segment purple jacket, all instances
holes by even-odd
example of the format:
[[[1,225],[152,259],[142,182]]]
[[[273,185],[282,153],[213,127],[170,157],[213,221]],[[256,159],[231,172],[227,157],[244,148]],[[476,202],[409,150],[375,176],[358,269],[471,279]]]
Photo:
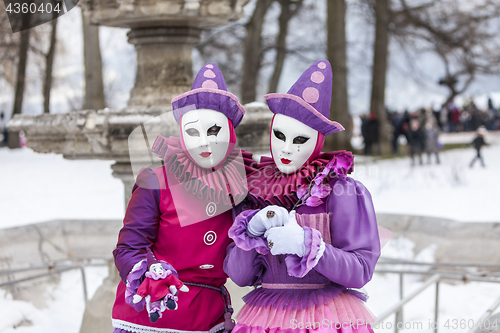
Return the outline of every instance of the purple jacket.
[[[278,299],[285,304],[289,304],[293,307],[303,308],[309,306],[311,302],[318,304],[318,294],[332,299],[345,290],[363,298],[361,294],[347,288],[362,288],[372,277],[374,268],[380,254],[380,244],[376,219],[370,193],[361,183],[350,178],[334,177],[329,183],[333,190],[319,207],[299,206],[297,210],[297,221],[305,229],[305,238],[306,254],[301,258],[295,255],[286,255],[274,256],[268,253],[267,242],[263,237],[251,238],[246,234],[246,226],[257,210],[242,212],[236,219],[229,233],[235,242],[229,245],[223,269],[238,286],[251,286],[263,283],[278,284],[326,284],[325,288],[318,289],[311,294],[311,290],[286,290],[257,288],[245,297],[245,302],[250,305],[267,305]],[[308,294],[302,298],[300,294]],[[289,295],[283,298],[284,293]],[[291,297],[295,299],[290,303]]]

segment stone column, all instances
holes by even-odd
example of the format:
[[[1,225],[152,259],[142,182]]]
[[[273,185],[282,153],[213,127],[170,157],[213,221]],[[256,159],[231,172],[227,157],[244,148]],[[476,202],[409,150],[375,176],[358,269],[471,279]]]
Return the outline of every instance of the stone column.
[[[120,281],[120,277],[113,260],[109,260],[108,263],[109,276],[104,280],[102,285],[97,290],[93,298],[88,301],[84,314],[80,328],[80,333],[111,333],[113,329],[111,321],[112,311],[113,306],[116,295],[116,290],[117,286]]]
[[[128,103],[129,107],[140,106],[163,106],[170,108],[172,98],[190,90],[193,81],[192,64],[192,49],[200,40],[201,29],[193,27],[165,27],[132,29],[128,34],[129,42],[135,46],[137,53],[137,70],[135,84],[131,92]]]
[[[124,196],[125,208],[126,208],[131,197],[133,185],[135,184],[135,179],[132,170],[130,162],[117,162],[111,166],[113,173],[112,172],[113,177],[120,179],[124,185]]]

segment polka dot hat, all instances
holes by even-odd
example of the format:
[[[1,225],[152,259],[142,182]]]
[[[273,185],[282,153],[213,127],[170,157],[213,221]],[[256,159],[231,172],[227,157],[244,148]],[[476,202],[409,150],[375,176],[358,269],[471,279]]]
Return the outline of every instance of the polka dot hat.
[[[236,96],[228,92],[222,73],[216,65],[212,63],[208,63],[203,66],[198,73],[195,79],[192,87],[190,91],[176,97],[172,100],[173,112],[175,120],[180,123],[181,116],[191,110],[200,109],[208,109],[218,111],[227,116],[232,122],[235,128],[240,123],[245,112],[243,107],[239,102]]]
[[[269,107],[272,112],[286,115],[298,120],[316,130],[326,135],[344,130],[342,125],[329,119],[330,111],[332,88],[332,72],[330,64],[327,60],[319,60],[307,69],[285,95],[276,93],[265,95]]]

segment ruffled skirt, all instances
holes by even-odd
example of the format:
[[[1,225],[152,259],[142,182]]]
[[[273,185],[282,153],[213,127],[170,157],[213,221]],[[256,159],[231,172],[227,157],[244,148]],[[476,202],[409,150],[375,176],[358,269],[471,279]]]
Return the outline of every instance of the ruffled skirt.
[[[320,302],[304,308],[284,307],[277,307],[272,304],[263,306],[246,304],[238,314],[236,318],[238,323],[232,333],[261,333],[265,332],[276,333],[284,331],[303,332],[309,331],[320,332],[341,332],[346,333],[351,332],[362,333],[373,332],[369,326],[376,319],[373,315],[359,298],[349,293],[340,293],[337,297],[326,300],[326,302]]]

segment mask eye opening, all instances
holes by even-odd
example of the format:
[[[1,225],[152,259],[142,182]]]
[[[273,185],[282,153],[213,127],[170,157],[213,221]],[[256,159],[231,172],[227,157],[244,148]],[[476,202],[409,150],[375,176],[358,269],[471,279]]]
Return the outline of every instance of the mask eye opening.
[[[303,136],[298,136],[293,139],[293,144],[305,144],[310,138]]]
[[[190,136],[193,137],[199,137],[200,135],[199,131],[197,129],[193,128],[189,128],[184,131]]]
[[[282,141],[286,141],[286,137],[281,131],[277,130],[273,130],[273,132],[276,138],[277,138]]]
[[[218,136],[219,133],[221,129],[221,127],[216,124],[212,126],[207,130],[207,136],[213,136],[211,135]]]

